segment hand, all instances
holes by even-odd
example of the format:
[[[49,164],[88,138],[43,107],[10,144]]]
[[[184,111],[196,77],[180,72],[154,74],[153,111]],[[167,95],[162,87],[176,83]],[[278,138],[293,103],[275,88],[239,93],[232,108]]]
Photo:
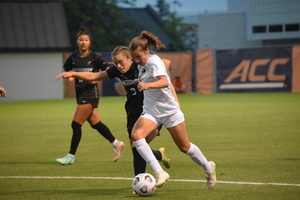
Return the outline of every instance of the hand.
[[[137,87],[140,92],[149,88],[148,83],[140,82],[139,80],[138,85]]]
[[[61,78],[61,77],[65,78],[69,78],[72,77],[72,71],[68,71],[70,72],[64,72],[56,76],[55,75],[55,80],[57,80]]]

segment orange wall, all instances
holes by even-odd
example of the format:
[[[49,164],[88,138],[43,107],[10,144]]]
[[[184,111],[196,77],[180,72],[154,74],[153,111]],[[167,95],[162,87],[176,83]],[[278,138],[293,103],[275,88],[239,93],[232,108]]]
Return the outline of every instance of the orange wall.
[[[292,64],[292,92],[300,92],[300,46],[294,46],[292,52],[292,59],[293,57]]]
[[[213,51],[211,50],[197,50],[196,53],[196,75],[197,73],[196,80],[196,92],[206,94],[213,93]]]
[[[184,83],[185,85],[185,93],[191,93],[192,91],[192,53],[181,53],[173,52],[171,53],[158,53],[156,54],[162,58],[163,58],[167,59],[171,61],[170,73],[170,77],[172,81],[174,80],[176,76],[179,76]]]

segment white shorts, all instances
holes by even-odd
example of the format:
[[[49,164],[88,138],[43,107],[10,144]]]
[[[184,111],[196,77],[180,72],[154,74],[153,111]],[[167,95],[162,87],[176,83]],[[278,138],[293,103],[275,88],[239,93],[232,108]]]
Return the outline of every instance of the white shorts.
[[[144,111],[140,117],[143,117],[149,119],[157,124],[158,124],[158,126],[162,124],[163,125],[167,128],[170,128],[176,126],[181,123],[185,121],[184,116],[184,115],[180,109],[178,112],[173,114],[174,115],[170,115],[163,117],[155,117],[148,113],[144,113]]]

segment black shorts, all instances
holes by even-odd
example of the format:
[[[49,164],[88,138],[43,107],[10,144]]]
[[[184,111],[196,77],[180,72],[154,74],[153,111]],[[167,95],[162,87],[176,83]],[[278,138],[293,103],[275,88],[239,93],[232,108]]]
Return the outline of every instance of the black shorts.
[[[131,139],[131,133],[134,125],[137,120],[140,116],[141,115],[132,115],[128,116],[127,114],[127,130],[129,138]]]
[[[137,120],[140,116],[141,115],[136,115],[132,116],[127,116],[127,128],[129,139],[131,139],[131,133],[134,125]],[[162,125],[159,125],[158,128],[158,132],[157,136],[160,136],[160,131],[162,127]]]
[[[91,104],[94,108],[98,108],[99,100],[100,99],[92,98],[81,98],[77,99],[77,104],[80,105]]]

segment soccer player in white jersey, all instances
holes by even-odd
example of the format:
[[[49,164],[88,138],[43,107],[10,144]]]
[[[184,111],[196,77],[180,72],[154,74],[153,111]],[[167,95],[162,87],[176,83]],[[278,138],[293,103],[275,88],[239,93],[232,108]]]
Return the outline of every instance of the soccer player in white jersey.
[[[135,124],[131,136],[139,153],[155,172],[157,179],[157,187],[161,187],[170,177],[168,173],[164,171],[152,152],[145,139],[147,136],[161,124],[165,126],[171,135],[175,143],[182,152],[187,154],[194,161],[199,165],[203,167],[207,181],[207,185],[208,189],[212,189],[215,185],[216,181],[216,164],[212,161],[208,161],[197,146],[189,141],[185,123],[184,116],[177,102],[172,94],[170,85],[171,83],[170,79],[160,58],[156,55],[150,53],[150,45],[153,45],[156,49],[165,48],[165,46],[156,36],[149,32],[143,31],[140,35],[132,39],[129,46],[133,59],[138,63],[139,75],[140,82],[139,82],[138,87],[139,91],[144,91],[144,97],[143,112],[142,114]]]

